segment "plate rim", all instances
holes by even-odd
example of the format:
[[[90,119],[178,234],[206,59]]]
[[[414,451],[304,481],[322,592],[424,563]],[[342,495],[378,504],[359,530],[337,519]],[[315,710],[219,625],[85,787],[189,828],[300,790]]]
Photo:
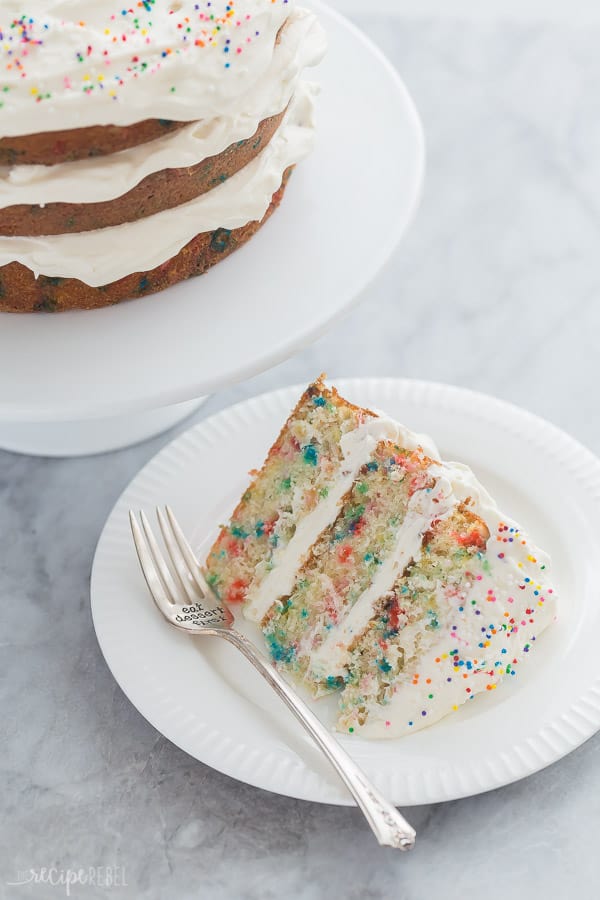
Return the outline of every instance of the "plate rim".
[[[98,627],[100,609],[97,599],[97,586],[105,542],[111,537],[110,530],[128,495],[134,493],[146,478],[153,478],[153,468],[159,468],[169,456],[190,448],[190,441],[202,438],[204,432],[215,431],[223,421],[272,403],[291,402],[305,389],[305,385],[294,385],[262,393],[226,407],[203,420],[168,444],[139,470],[120,495],[107,518],[95,551],[91,577],[91,609],[94,628],[102,654],[111,673],[133,706],[161,734],[193,758],[239,781],[270,792],[299,799],[341,805],[353,805],[352,798],[325,791],[293,787],[282,789],[282,783],[270,784],[246,771],[241,775],[223,762],[223,753],[201,758],[180,739],[165,733],[164,722],[160,725],[155,714],[130,696],[131,684],[127,691],[117,676],[109,659],[111,654]],[[504,760],[502,772],[493,772],[490,763],[487,767],[488,779],[478,785],[461,783],[456,774],[450,779],[440,776],[437,784],[421,794],[393,800],[404,805],[444,802],[493,790],[533,774],[558,761],[581,745],[600,729],[600,674],[569,702],[568,709],[541,728],[527,740],[527,754],[519,745],[510,749],[518,750],[517,759]],[[590,499],[600,509],[600,460],[590,449],[553,423],[510,402],[470,389],[438,382],[404,378],[357,377],[329,379],[343,392],[349,393],[365,386],[380,391],[397,390],[399,395],[409,392],[450,396],[476,404],[488,413],[503,409],[510,417],[510,433],[519,433],[524,422],[537,431],[539,446],[547,447],[547,438],[551,436],[560,443],[561,453],[552,444],[554,457],[562,457],[567,449],[570,453],[569,476],[587,482]],[[320,783],[319,777],[302,762],[299,767],[309,779]],[[353,743],[342,737],[342,742],[350,751]],[[223,736],[231,744],[233,739]]]
[[[424,128],[414,100],[399,72],[376,43],[347,17],[320,0],[306,0],[306,5],[322,16],[326,24],[331,23],[348,33],[386,74],[389,83],[394,85],[396,98],[401,102],[403,119],[411,126],[407,129],[415,159],[416,173],[405,215],[399,219],[395,229],[390,229],[380,244],[376,255],[372,253],[370,264],[355,281],[355,287],[344,303],[335,307],[303,329],[301,324],[291,337],[281,341],[275,349],[267,349],[260,357],[237,367],[233,363],[226,373],[215,376],[208,374],[202,379],[155,390],[150,394],[140,392],[133,400],[123,394],[95,401],[93,410],[81,400],[75,402],[69,397],[62,398],[60,403],[50,401],[45,395],[42,403],[30,400],[17,406],[0,396],[0,423],[81,421],[143,411],[158,407],[174,405],[208,395],[271,369],[310,345],[344,317],[358,304],[368,288],[388,263],[414,221],[422,201],[426,164],[426,146]],[[119,304],[90,313],[118,314]],[[167,289],[163,293],[186,286],[185,282]],[[65,312],[61,317],[81,314]],[[0,313],[0,317],[15,315],[10,313]],[[255,239],[261,240],[260,232]]]

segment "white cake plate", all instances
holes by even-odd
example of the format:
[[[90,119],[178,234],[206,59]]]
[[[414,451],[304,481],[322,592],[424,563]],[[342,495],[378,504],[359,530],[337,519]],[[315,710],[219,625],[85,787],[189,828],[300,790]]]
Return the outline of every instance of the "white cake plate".
[[[191,414],[190,402],[276,365],[317,338],[352,305],[393,253],[417,209],[424,173],[424,139],[418,115],[402,80],[379,50],[354,26],[319,2],[311,3],[329,34],[330,51],[318,70],[307,72],[323,86],[318,109],[318,138],[315,153],[295,170],[281,207],[254,239],[205,275],[146,298],[95,311],[39,315],[0,314],[0,446],[14,451],[45,455],[76,455],[113,449],[156,434]]]
[[[138,443],[173,427],[193,414],[204,403],[206,398],[149,410],[129,416],[102,417],[79,421],[63,421],[34,423],[24,422],[0,424],[0,447],[9,451],[47,457],[62,457],[92,455],[120,449]]]
[[[540,770],[575,749],[600,728],[600,670],[598,664],[600,553],[600,460],[558,428],[528,412],[492,397],[447,385],[396,379],[360,378],[333,382],[346,399],[364,406],[381,409],[416,431],[430,434],[444,458],[469,463],[500,504],[550,553],[559,600],[557,621],[536,641],[535,652],[520,664],[517,678],[505,680],[497,691],[485,692],[430,728],[396,739],[378,741],[340,735],[340,741],[387,798],[398,805],[437,803],[494,789]],[[323,803],[352,804],[351,798],[291,714],[241,655],[222,641],[198,641],[167,625],[150,598],[135,556],[127,510],[153,511],[157,504],[170,503],[202,559],[248,483],[248,470],[259,465],[305,385],[258,396],[218,413],[176,438],[136,475],[111,512],[96,549],[91,582],[92,615],[98,640],[109,668],[129,700],[154,727],[192,757],[246,783],[281,794]],[[336,718],[337,698],[308,701],[323,723],[332,728]],[[254,625],[239,622],[251,639],[264,648],[264,638]],[[561,816],[561,800],[549,800],[543,815]],[[533,799],[537,790],[552,789],[556,783],[549,779],[525,789]],[[386,896],[404,897],[400,889]],[[481,814],[472,824],[481,828]]]

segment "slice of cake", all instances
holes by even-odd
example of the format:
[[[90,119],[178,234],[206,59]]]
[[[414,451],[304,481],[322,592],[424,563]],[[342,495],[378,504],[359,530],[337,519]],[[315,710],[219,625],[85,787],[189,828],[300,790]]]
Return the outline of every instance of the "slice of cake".
[[[493,691],[504,677],[514,676],[523,657],[533,648],[538,635],[555,617],[555,594],[548,580],[548,559],[497,506],[469,469],[456,463],[443,463],[430,439],[414,434],[383,415],[348,403],[320,379],[308,388],[282,430],[260,472],[244,494],[228,525],[223,528],[206,561],[207,579],[221,600],[242,605],[244,616],[260,625],[274,662],[317,696],[340,691],[339,729],[369,737],[394,737],[430,725],[479,693]]]
[[[0,8],[0,213],[0,311],[20,312],[89,309],[149,294],[207,270],[251,238],[279,205],[292,169],[311,151],[314,134],[314,87],[301,82],[302,71],[322,59],[326,39],[314,15],[288,0],[142,2],[125,8],[83,0],[58,5],[32,0],[26,9],[10,0]]]

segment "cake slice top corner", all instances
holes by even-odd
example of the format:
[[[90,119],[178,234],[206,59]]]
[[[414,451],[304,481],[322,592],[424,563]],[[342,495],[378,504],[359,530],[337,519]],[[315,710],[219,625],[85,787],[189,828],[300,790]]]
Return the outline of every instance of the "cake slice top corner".
[[[261,470],[252,473],[253,480],[242,496],[228,524],[223,527],[207,558],[206,566],[209,582],[219,597],[227,603],[243,603],[245,616],[254,621],[261,623],[277,601],[291,592],[295,575],[317,538],[334,520],[361,467],[368,464],[375,449],[383,441],[390,441],[406,452],[413,452],[425,457],[438,458],[437,450],[429,439],[414,434],[383,414],[351,403],[340,396],[336,389],[327,385],[323,374],[306,389],[271,447]]]

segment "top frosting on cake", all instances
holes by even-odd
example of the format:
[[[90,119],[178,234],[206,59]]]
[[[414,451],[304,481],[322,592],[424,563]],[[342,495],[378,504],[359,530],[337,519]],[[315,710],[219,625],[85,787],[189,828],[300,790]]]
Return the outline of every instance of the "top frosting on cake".
[[[25,6],[16,0],[6,0],[0,6],[0,136],[5,137],[96,125],[128,125],[150,118],[191,121],[242,111],[250,98],[256,105],[256,89],[274,57],[277,35],[292,11],[293,0],[138,0],[131,4],[118,5],[108,0],[32,0]]]

